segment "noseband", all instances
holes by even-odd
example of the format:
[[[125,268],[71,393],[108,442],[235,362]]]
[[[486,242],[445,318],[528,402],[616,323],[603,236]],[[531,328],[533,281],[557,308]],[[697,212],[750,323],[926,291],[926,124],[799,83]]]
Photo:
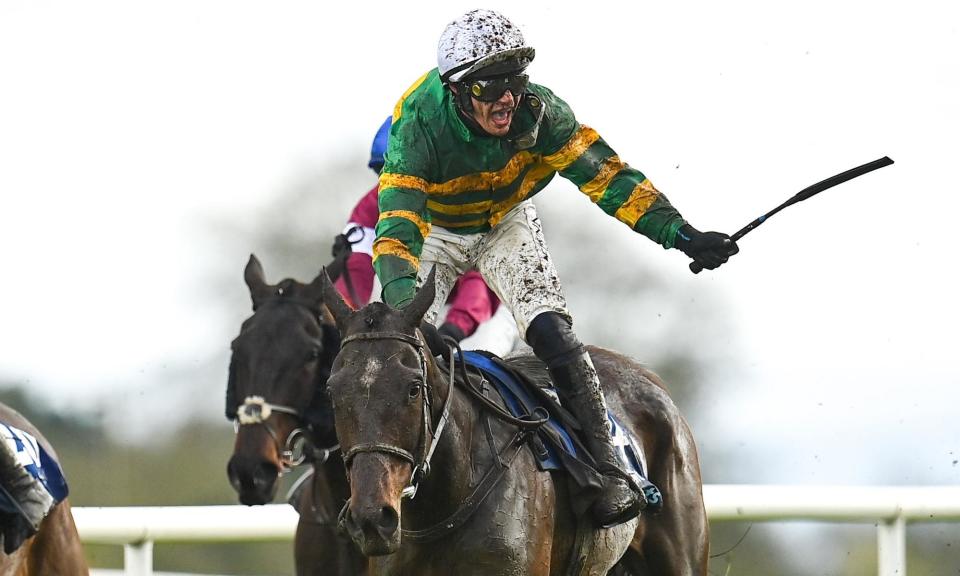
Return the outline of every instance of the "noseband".
[[[454,372],[450,371],[449,387],[441,415],[434,430],[432,418],[432,390],[428,381],[427,367],[423,341],[418,337],[396,332],[372,332],[352,335],[342,341],[341,348],[349,343],[359,341],[397,340],[412,346],[417,353],[420,361],[420,395],[422,399],[422,410],[423,422],[419,444],[419,458],[407,450],[389,443],[373,442],[357,444],[345,452],[343,456],[346,467],[349,471],[353,457],[360,453],[380,453],[398,457],[410,463],[413,468],[409,485],[402,491],[401,497],[413,499],[416,494],[419,482],[429,475],[431,460],[449,416],[450,404],[454,389]],[[428,446],[427,439],[428,434],[433,436]]]
[[[302,413],[291,407],[266,402],[262,396],[248,396],[238,408],[235,424],[238,430],[240,426],[262,424],[275,443],[283,468],[282,472],[287,472],[303,463],[307,457],[307,445],[311,443]],[[274,412],[289,414],[296,419],[297,425],[288,435],[285,442],[281,443],[276,431],[268,421]],[[340,446],[336,446],[323,450],[314,450],[315,454],[321,456],[323,461]]]

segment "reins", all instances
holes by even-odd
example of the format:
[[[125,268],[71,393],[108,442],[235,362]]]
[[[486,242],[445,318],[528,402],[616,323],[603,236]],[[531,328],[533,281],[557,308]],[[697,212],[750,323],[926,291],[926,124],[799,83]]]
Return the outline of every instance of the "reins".
[[[520,418],[513,416],[510,412],[494,402],[479,390],[474,387],[466,370],[467,365],[458,342],[456,346],[457,356],[450,360],[451,379],[457,364],[456,360],[459,360],[459,369],[465,384],[463,388],[486,409],[497,418],[509,424],[516,426],[521,429],[535,431],[545,424],[550,419],[546,409],[538,406],[528,418]],[[487,382],[482,374],[478,372],[481,382],[481,387]]]

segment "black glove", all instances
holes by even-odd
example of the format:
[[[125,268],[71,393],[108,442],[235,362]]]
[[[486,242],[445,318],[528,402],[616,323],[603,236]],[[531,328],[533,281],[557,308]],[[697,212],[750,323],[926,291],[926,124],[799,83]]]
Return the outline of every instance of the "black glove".
[[[433,356],[442,356],[447,354],[449,347],[443,340],[442,336],[436,327],[432,324],[421,320],[420,329],[423,334],[426,344]]]
[[[458,326],[450,322],[445,322],[440,327],[438,331],[441,336],[453,338],[457,342],[462,341],[466,335]]]
[[[688,224],[684,224],[678,231],[675,242],[676,247],[704,268],[710,270],[717,268],[740,250],[737,245],[727,234],[718,232],[700,232]]]

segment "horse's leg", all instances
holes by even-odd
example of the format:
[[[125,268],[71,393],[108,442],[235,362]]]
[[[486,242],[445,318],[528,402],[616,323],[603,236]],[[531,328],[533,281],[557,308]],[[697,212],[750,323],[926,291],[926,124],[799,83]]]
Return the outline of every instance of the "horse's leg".
[[[64,500],[53,508],[40,524],[39,531],[32,539],[27,557],[28,570],[24,573],[29,575],[88,576],[88,570],[81,542],[73,519],[69,502]]]
[[[669,449],[661,451],[656,459],[650,463],[650,475],[653,482],[659,486],[664,498],[663,510],[658,514],[644,517],[637,533],[642,538],[635,538],[625,564],[632,565],[638,576],[646,574],[654,575],[667,574],[679,576],[706,576],[708,567],[709,539],[709,528],[703,501],[699,463],[695,445],[688,427],[684,421],[677,420],[667,429],[661,428],[656,435],[662,437],[673,437],[673,444]]]
[[[294,553],[297,576],[364,576],[367,572],[367,561],[350,539],[339,533],[337,523],[339,509],[349,493],[346,484],[343,468],[339,461],[328,462],[316,469],[308,485],[302,490],[297,508],[300,515],[294,542]]]
[[[353,544],[341,537],[335,526],[319,526],[315,524],[305,526],[302,521],[298,526],[295,544],[295,560],[298,576],[362,576],[367,574],[367,560],[358,552]]]
[[[663,511],[655,516],[642,517],[630,547],[611,572],[609,576],[657,576],[664,574],[687,576],[703,576],[707,574],[708,551],[708,526],[706,518],[702,511],[702,498],[700,494],[692,494],[684,488],[691,481],[687,479],[680,482],[682,486],[679,491],[683,496],[676,496],[673,488],[663,491],[665,502]]]
[[[352,543],[341,537],[335,525],[316,523],[302,517],[298,524],[294,542],[295,562],[297,576],[358,576],[366,574],[366,561]]]
[[[626,356],[591,346],[590,351],[607,392],[608,402],[617,413],[628,416],[624,423],[641,442],[647,461],[649,479],[660,488],[665,503],[658,514],[643,514],[630,548],[619,566],[634,576],[648,575],[697,576],[707,575],[709,544],[709,529],[702,494],[699,460],[695,443],[689,427],[657,376]]]

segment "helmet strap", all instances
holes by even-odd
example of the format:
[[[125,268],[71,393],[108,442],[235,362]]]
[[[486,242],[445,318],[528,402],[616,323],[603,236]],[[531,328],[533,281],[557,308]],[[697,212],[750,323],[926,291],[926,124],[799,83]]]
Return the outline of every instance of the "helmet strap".
[[[526,102],[527,106],[534,111],[537,116],[533,125],[524,132],[515,136],[511,141],[514,146],[517,150],[523,150],[531,148],[536,144],[540,127],[544,117],[546,109],[546,104],[538,97],[530,93],[525,93],[521,99],[521,103]]]

